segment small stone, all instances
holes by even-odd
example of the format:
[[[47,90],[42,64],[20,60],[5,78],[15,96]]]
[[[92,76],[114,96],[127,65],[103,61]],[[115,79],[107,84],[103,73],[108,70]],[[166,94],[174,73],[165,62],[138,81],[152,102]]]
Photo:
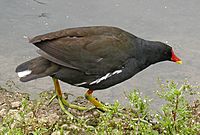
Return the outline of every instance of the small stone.
[[[16,101],[11,103],[11,107],[12,109],[16,109],[20,107],[21,106],[21,102],[20,101]]]
[[[4,108],[0,110],[0,116],[5,116],[7,112],[8,111]]]
[[[93,114],[95,118],[99,118],[100,117],[100,113],[99,112],[95,110],[93,113]]]
[[[11,109],[8,111],[8,115],[14,115],[18,113],[20,111],[16,109]]]
[[[34,116],[33,112],[28,112],[30,113],[26,114],[26,117],[29,118],[33,117]]]
[[[55,131],[50,135],[60,135],[61,134],[60,131]]]
[[[113,121],[116,123],[120,123],[121,121],[121,119],[119,118],[113,118]]]
[[[62,130],[68,130],[68,126],[69,127],[67,124],[63,124],[61,127],[64,129]]]
[[[15,120],[20,121],[22,120],[22,116],[19,114],[19,110],[15,109],[11,110],[13,109],[9,110],[7,114],[10,115],[10,118],[14,118]]]
[[[24,121],[27,122],[32,118],[34,117],[34,116],[33,112],[28,112],[30,113],[26,114]]]
[[[48,122],[48,118],[46,117],[42,117],[38,119],[38,122],[41,124],[47,123]]]
[[[53,125],[54,124],[59,120],[59,116],[55,113],[54,113],[52,114],[51,114],[47,117],[49,125]]]
[[[70,129],[74,129],[74,130],[78,129],[78,126],[74,125],[70,125],[69,128]]]

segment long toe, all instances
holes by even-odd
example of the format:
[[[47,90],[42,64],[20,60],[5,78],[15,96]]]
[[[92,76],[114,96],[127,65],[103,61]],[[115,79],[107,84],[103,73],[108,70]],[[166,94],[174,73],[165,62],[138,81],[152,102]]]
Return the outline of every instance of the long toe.
[[[48,105],[50,105],[53,101],[56,97],[57,99],[57,95],[55,95],[57,94],[53,95],[49,101]]]
[[[80,106],[73,104],[70,103],[62,97],[60,97],[62,103],[69,108],[75,109],[83,111],[89,109],[86,107]]]
[[[105,112],[109,111],[109,108],[106,106],[102,104],[102,106],[101,107],[97,107],[97,109],[99,109],[101,111]]]
[[[59,104],[63,112],[66,114],[72,119],[74,118],[74,116],[66,110],[64,105],[62,101],[62,97],[58,97]]]

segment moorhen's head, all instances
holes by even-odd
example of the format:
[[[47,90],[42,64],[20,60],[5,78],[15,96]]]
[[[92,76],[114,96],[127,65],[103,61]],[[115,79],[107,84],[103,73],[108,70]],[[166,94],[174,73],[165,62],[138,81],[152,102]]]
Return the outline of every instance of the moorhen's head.
[[[182,63],[181,59],[176,56],[174,52],[172,47],[164,43],[161,42],[159,43],[161,48],[162,48],[161,51],[161,56],[163,60],[168,60],[174,62],[176,62],[178,64],[182,64]]]
[[[176,56],[174,52],[172,47],[162,42],[154,41],[150,41],[149,43],[148,41],[148,46],[145,46],[145,49],[143,49],[144,51],[144,55],[145,53],[148,61],[148,63],[149,63],[153,64],[158,62],[165,61],[169,61],[176,62],[178,64],[182,64],[182,63],[181,59]]]

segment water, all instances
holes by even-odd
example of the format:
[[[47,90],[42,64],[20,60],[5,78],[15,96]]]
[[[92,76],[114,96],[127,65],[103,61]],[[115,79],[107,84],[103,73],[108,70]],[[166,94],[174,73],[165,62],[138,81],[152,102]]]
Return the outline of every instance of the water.
[[[40,91],[48,89],[53,89],[53,85],[50,77],[43,78],[26,83],[19,82],[18,78],[14,71],[17,65],[31,58],[38,56],[35,47],[29,43],[27,38],[53,31],[71,27],[95,25],[110,25],[119,27],[145,39],[154,40],[158,40],[170,44],[174,49],[176,53],[183,61],[184,65],[179,65],[169,62],[164,62],[153,65],[146,69],[127,81],[103,91],[97,91],[94,95],[98,97],[100,100],[111,103],[118,99],[121,103],[126,103],[124,93],[137,88],[145,95],[153,98],[155,102],[153,105],[155,107],[161,103],[156,96],[154,92],[158,87],[157,80],[159,78],[163,80],[174,80],[177,82],[182,82],[186,78],[192,83],[199,83],[200,79],[200,50],[199,52],[200,46],[200,24],[199,26],[200,18],[200,0],[150,0],[152,1],[144,0],[108,0],[95,1],[93,0],[13,0],[1,0],[0,5],[0,85],[4,85],[7,80],[13,80],[22,92],[30,93],[35,98]],[[77,96],[84,94],[86,90],[83,88],[78,88],[62,83],[63,91],[72,93]]]

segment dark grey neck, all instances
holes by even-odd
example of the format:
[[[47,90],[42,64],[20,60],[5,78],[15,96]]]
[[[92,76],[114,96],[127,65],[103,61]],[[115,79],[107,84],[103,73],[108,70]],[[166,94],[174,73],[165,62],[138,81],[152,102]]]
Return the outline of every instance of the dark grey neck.
[[[139,39],[137,40],[141,43],[139,44],[141,49],[140,48],[140,52],[139,56],[142,56],[142,62],[146,65],[144,66],[148,66],[155,63],[167,60],[162,56],[164,56],[164,52],[166,51],[167,44],[166,46],[164,43],[156,41],[148,41],[143,39]]]

